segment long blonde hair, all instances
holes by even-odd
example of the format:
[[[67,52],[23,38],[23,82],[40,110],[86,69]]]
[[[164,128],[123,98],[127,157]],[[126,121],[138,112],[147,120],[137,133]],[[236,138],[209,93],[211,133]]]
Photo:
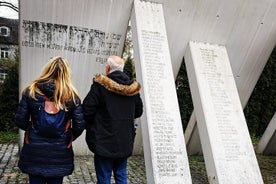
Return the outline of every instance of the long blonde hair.
[[[79,99],[80,97],[77,91],[71,82],[71,71],[69,67],[68,62],[64,59],[58,56],[57,57],[51,58],[47,64],[45,66],[40,77],[33,81],[33,82],[29,87],[30,92],[30,96],[34,99],[36,99],[35,97],[35,93],[39,94],[44,95],[40,90],[38,87],[40,83],[41,84],[46,83],[53,82],[55,83],[54,100],[55,104],[58,109],[63,109],[67,110],[65,103],[71,100],[76,104],[75,97],[76,95]]]

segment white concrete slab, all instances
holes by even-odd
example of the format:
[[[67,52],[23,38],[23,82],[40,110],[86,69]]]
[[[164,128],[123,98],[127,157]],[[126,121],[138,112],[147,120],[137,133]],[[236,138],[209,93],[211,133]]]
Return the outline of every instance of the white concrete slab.
[[[143,136],[144,155],[145,159],[147,178],[147,183],[164,184],[172,183],[176,184],[191,183],[191,179],[185,144],[176,92],[170,54],[168,44],[162,4],[158,4],[139,0],[135,0],[131,21],[133,30],[134,54],[136,73],[138,81],[142,82],[142,96],[144,103],[144,107],[145,111],[141,119],[142,132]]]
[[[143,148],[142,144],[143,146],[142,138],[141,119],[139,118],[140,119],[136,119],[135,122],[137,124],[135,140],[134,145],[133,151],[133,155],[143,155]]]
[[[174,74],[176,76],[180,67],[183,55],[190,40],[195,40],[199,42],[203,42],[214,43],[224,45],[227,49],[233,73],[243,108],[245,106],[273,49],[276,43],[276,22],[274,21],[276,16],[276,0],[266,0],[262,1],[256,0],[243,0],[245,1],[235,0],[231,1],[225,0],[215,1],[217,0],[201,0],[197,1],[181,0],[158,0],[164,4],[164,11],[168,35],[169,45],[171,49],[172,60],[173,64]],[[194,138],[190,139],[199,139],[198,134],[193,134]],[[188,153],[191,148],[188,143],[187,147]],[[194,144],[200,144],[200,141]],[[201,152],[199,150],[195,152]]]
[[[150,0],[164,4],[163,5],[164,14],[174,76],[176,77],[189,40],[194,40],[225,45],[228,51],[232,69],[234,75],[243,108],[248,100],[253,89],[270,54],[276,43],[276,21],[274,20],[276,15],[276,0],[243,0],[245,1],[235,0],[231,1],[227,0],[200,0],[196,1],[184,0]],[[21,0],[20,5],[21,26],[23,20],[34,22],[40,22],[40,28],[45,23],[57,25],[64,25],[73,28],[72,31],[81,28],[73,39],[83,37],[83,33],[86,29],[107,33],[118,33],[122,36],[118,42],[113,40],[112,53],[120,53],[122,49],[126,29],[125,25],[129,17],[133,0],[120,0],[112,1],[104,0],[100,1],[92,0],[64,0],[54,1],[32,0]],[[74,42],[72,47],[67,47],[67,51],[61,51],[59,47],[63,41],[58,42],[49,49],[44,48],[43,44],[38,40],[35,46],[31,49],[32,43],[28,44],[28,39],[19,38],[24,42],[25,47],[21,42],[21,53],[29,49],[33,50],[32,54],[25,55],[21,55],[21,60],[27,62],[33,67],[26,66],[23,71],[24,75],[20,82],[20,89],[24,88],[25,85],[30,83],[33,77],[38,75],[43,64],[53,55],[61,55],[67,58],[73,67],[73,72],[83,70],[73,76],[74,83],[85,84],[76,86],[83,97],[89,88],[88,84],[95,73],[103,70],[102,64],[108,49],[88,49],[88,54],[81,53],[83,49],[74,52],[74,48],[84,44]],[[56,35],[54,40],[60,40],[64,39],[62,33]],[[28,33],[22,32],[21,37]],[[87,44],[87,39],[84,40],[85,44]],[[86,65],[85,69],[81,68]]]
[[[20,91],[24,88],[39,76],[45,63],[52,57],[59,55],[67,59],[72,70],[72,79],[75,86],[83,99],[87,93],[92,83],[92,77],[97,73],[104,73],[104,64],[107,57],[111,54],[122,55],[125,37],[132,6],[132,1],[120,0],[113,1],[105,0],[98,1],[96,0],[60,0],[56,1],[52,0],[47,1],[43,0],[20,0],[20,38],[19,42],[20,46]],[[73,143],[75,154],[87,154],[91,152],[88,150],[84,139],[85,133]]]
[[[184,54],[190,40],[195,40],[199,42],[204,42],[224,45],[227,49],[233,73],[239,93],[242,105],[245,106],[257,81],[276,43],[276,0],[230,0],[199,0],[195,1],[187,0],[153,0],[153,1],[162,3],[164,8],[164,14],[166,25],[173,66],[174,76],[177,76]]]
[[[194,110],[191,116],[188,124],[185,130],[184,137],[185,137],[185,141],[188,155],[202,155],[201,141],[200,140],[198,129],[196,121],[195,113]]]
[[[231,68],[227,52],[225,47],[206,43],[194,42],[190,42],[185,55],[185,59],[195,112],[197,119],[197,123],[202,144],[203,153],[205,161],[209,183],[234,184],[238,183],[247,184],[261,184],[263,182],[246,123],[235,82]]]
[[[276,155],[276,113],[275,113],[272,119],[268,125],[265,131],[258,144],[257,150],[259,154],[260,153],[266,155]]]

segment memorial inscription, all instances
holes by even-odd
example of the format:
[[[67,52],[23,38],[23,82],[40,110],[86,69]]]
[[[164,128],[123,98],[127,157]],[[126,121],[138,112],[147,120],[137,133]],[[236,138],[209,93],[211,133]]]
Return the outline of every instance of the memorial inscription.
[[[203,153],[206,165],[209,183],[228,183],[259,184],[263,183],[261,175],[255,155],[248,130],[236,87],[227,52],[225,47],[206,43],[190,42],[185,57],[185,61],[196,115],[198,128],[202,145]]]
[[[148,183],[164,184],[171,183],[179,184],[186,183],[191,183],[191,179],[186,152],[183,132],[177,98],[171,62],[166,33],[162,4],[135,0],[134,3],[134,16],[132,16],[132,21],[134,44],[134,52],[135,64],[140,71],[136,70],[137,76],[143,83],[143,96],[145,104],[146,113],[141,119],[146,122],[142,123],[143,138],[146,166]]]
[[[203,65],[202,64],[203,69],[201,74],[203,75],[206,80],[208,87],[212,104],[211,105],[215,112],[215,116],[217,123],[219,136],[225,151],[224,157],[226,161],[239,161],[239,156],[243,156],[245,153],[241,151],[238,142],[239,141],[238,132],[237,128],[231,122],[233,117],[232,115],[235,111],[231,98],[226,90],[226,85],[224,74],[220,67],[222,65],[218,62],[221,62],[213,49],[200,48],[200,53]]]
[[[22,22],[22,28],[24,31],[22,35],[21,45],[24,47],[30,47],[42,49],[44,48],[54,50],[66,51],[76,53],[94,55],[96,56],[96,62],[104,63],[108,55],[117,55],[118,50],[121,39],[121,34],[107,33],[99,30],[59,24],[47,23],[38,21],[24,20]]]
[[[162,45],[164,41],[164,36],[157,32],[142,30],[142,37],[141,41],[145,51],[144,53],[146,73],[146,80],[148,84],[147,87],[149,92],[150,102],[150,108],[152,115],[153,143],[153,148],[156,152],[157,163],[158,173],[161,176],[174,176],[178,174],[176,173],[177,167],[176,161],[177,157],[177,152],[174,151],[175,146],[174,140],[176,136],[173,132],[175,131],[173,125],[175,122],[169,111],[165,107],[165,101],[164,86],[163,82],[165,82],[166,78],[165,72],[166,66],[161,62],[163,59],[161,54],[164,49]]]

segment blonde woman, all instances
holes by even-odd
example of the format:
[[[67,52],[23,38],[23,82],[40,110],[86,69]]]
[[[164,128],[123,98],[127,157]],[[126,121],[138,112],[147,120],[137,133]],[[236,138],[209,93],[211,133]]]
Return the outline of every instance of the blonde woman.
[[[63,177],[71,174],[74,168],[72,144],[72,141],[79,137],[83,131],[85,126],[80,98],[76,90],[71,82],[70,68],[66,60],[60,57],[53,57],[46,65],[40,77],[38,78],[22,92],[22,96],[15,117],[15,123],[20,129],[25,130],[25,134],[24,143],[21,151],[18,165],[22,172],[29,174],[29,184],[61,184],[63,181]],[[53,112],[49,112],[49,108],[52,108]],[[47,126],[48,122],[51,126]]]

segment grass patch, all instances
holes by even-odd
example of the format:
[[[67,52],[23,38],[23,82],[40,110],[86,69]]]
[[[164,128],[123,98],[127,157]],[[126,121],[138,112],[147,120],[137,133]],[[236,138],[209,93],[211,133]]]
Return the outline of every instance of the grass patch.
[[[19,137],[18,133],[12,132],[6,132],[0,131],[0,143],[14,143],[18,142]]]
[[[267,156],[258,154],[257,157],[257,158],[262,176],[265,184],[275,184],[276,182],[276,174],[275,176],[276,170],[276,156]]]
[[[254,147],[255,149],[260,140],[260,137],[256,137],[252,135],[251,136],[251,140]]]

